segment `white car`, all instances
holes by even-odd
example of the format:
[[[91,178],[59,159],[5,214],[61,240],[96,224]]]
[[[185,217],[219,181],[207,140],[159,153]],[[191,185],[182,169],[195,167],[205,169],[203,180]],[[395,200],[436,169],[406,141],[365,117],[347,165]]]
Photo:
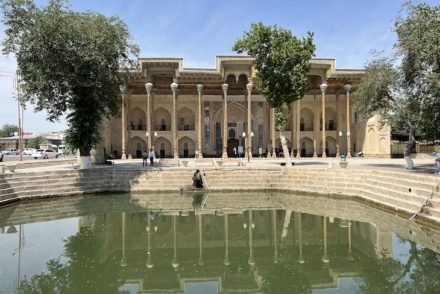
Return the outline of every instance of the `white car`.
[[[25,148],[23,151],[23,155],[32,155],[35,151],[37,149],[33,148]]]
[[[10,149],[6,149],[1,152],[4,155],[19,155],[19,151],[17,149],[13,148],[8,148]]]
[[[46,149],[37,149],[32,153],[32,157],[35,159],[45,159],[58,158],[58,154],[54,150]]]

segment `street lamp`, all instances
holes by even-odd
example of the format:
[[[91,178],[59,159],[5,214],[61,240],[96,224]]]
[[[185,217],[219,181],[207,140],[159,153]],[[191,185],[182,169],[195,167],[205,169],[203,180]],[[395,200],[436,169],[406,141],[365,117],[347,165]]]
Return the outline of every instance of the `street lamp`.
[[[20,87],[19,75],[16,73],[5,71],[0,71],[2,73],[6,73],[4,74],[0,74],[0,76],[4,77],[8,77],[12,79],[13,87],[13,95],[17,94],[15,95],[17,96],[18,118],[18,124],[19,150],[19,160],[22,161],[23,143],[23,126],[22,122],[23,116],[23,110],[24,106],[20,101],[20,90],[19,85]]]
[[[348,146],[350,137],[350,132],[348,131],[346,135],[347,137],[347,150],[346,154],[347,152],[346,156],[348,157],[350,152],[350,146]],[[343,132],[341,131],[339,131],[340,142],[342,142],[343,134]],[[339,149],[342,151],[342,148]]]
[[[246,143],[245,144],[246,140],[245,142],[246,135],[246,131],[245,133],[243,130],[242,137],[244,141],[243,144],[244,146],[243,147],[241,146],[239,147],[241,147],[243,148],[240,148],[241,150],[244,157],[244,150],[245,148],[244,147],[245,147]]]
[[[247,147],[247,151],[246,151],[247,153],[248,163],[250,162],[251,152],[251,148],[250,143],[252,142],[248,141]],[[250,138],[247,140],[252,140],[254,136],[254,134],[251,130],[250,134]],[[247,133],[243,132],[243,138],[247,135],[245,134]]]

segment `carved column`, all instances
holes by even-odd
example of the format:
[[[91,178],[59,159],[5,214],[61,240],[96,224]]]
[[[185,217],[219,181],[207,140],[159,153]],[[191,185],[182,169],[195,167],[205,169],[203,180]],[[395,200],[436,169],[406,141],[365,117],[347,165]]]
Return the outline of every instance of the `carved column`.
[[[301,107],[300,100],[297,100],[297,105],[296,130],[296,139],[297,153],[296,157],[299,158],[301,158],[301,146],[300,141],[301,137],[300,122],[300,109]]]
[[[316,158],[317,158],[317,144],[319,128],[320,127],[319,112],[318,104],[317,99],[315,94],[314,96],[314,100],[313,104],[314,106],[314,110],[315,116],[314,114],[313,131],[313,157]]]
[[[247,123],[247,137],[246,141],[247,145],[248,158],[252,158],[252,138],[253,136],[251,134],[252,130],[251,125],[251,94],[253,86],[254,85],[250,82],[249,82],[246,87],[247,88],[248,96],[247,101],[248,99],[248,104]]]
[[[228,158],[227,151],[227,97],[228,85],[229,84],[226,83],[222,84],[222,88],[224,96],[224,100],[223,119],[223,146],[222,157],[224,158]]]
[[[147,149],[152,148],[154,149],[151,144],[151,136],[153,136],[151,126],[151,119],[150,100],[151,92],[153,85],[152,83],[146,83],[145,86],[145,88],[147,92],[147,118],[146,127]]]
[[[327,158],[326,151],[326,128],[325,121],[326,123],[325,108],[326,107],[325,100],[325,92],[328,86],[324,81],[320,86],[322,95],[322,158]]]
[[[346,133],[347,139],[347,157],[352,157],[351,154],[351,149],[350,130],[350,111],[349,107],[350,103],[350,95],[351,86],[350,84],[346,84],[344,87],[346,91],[346,108],[347,116],[346,114],[347,122],[347,135]]]
[[[197,84],[198,98],[198,128],[197,126],[198,132],[198,141],[197,145],[198,153],[198,157],[201,158],[203,157],[202,152],[202,116],[203,118],[202,109],[202,96],[203,84]]]
[[[132,122],[131,117],[131,108],[130,93],[126,96],[128,96],[127,104],[128,108],[127,115],[127,123],[130,122],[130,127],[129,127],[127,132],[128,132],[127,144],[128,154],[127,158],[128,160],[132,160],[131,147],[130,141],[132,130],[132,125],[134,125],[134,122]]]
[[[177,159],[179,157],[178,152],[177,132],[176,131],[176,114],[177,116],[176,109],[177,92],[178,84],[174,81],[170,86],[173,93],[172,110],[172,119],[171,124],[172,138],[173,158]]]
[[[276,109],[272,108],[270,110],[271,129],[271,135],[272,153],[272,158],[276,158],[276,153],[275,148],[276,150],[275,143],[275,110]]]
[[[122,132],[121,137],[122,135],[122,140],[121,145],[122,143],[121,150],[121,160],[126,160],[125,145],[125,132],[126,128],[125,123],[125,95],[127,90],[127,86],[125,85],[120,85],[120,91],[122,95],[121,117],[122,125]]]
[[[335,101],[336,107],[336,122],[335,122],[337,127],[336,128],[336,158],[338,158],[340,157],[340,153],[342,149],[340,145],[341,141],[339,135],[340,126],[339,119],[339,112],[340,114],[339,107],[339,95],[337,92],[336,97],[336,103]]]

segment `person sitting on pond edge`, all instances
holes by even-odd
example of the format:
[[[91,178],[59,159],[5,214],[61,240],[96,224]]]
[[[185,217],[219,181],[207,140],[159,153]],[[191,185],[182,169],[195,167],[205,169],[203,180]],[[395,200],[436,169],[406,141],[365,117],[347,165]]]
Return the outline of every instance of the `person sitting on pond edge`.
[[[193,178],[193,186],[196,188],[203,188],[203,182],[201,173],[199,169],[197,169],[194,174],[192,180]]]

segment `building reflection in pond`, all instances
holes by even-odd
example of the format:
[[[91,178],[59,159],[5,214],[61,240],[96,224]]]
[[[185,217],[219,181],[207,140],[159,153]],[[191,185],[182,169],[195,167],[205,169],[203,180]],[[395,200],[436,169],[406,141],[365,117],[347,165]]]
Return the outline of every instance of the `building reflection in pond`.
[[[190,199],[189,209],[175,208],[147,210],[141,206],[131,210],[105,211],[79,217],[76,243],[84,237],[96,250],[92,252],[69,252],[69,257],[80,256],[90,256],[93,252],[93,265],[105,270],[114,260],[117,265],[110,276],[114,279],[114,286],[123,291],[134,288],[143,293],[172,292],[182,293],[186,289],[205,289],[217,287],[218,293],[262,292],[268,284],[292,287],[309,287],[323,289],[337,288],[339,284],[349,280],[351,284],[371,290],[371,285],[375,280],[374,271],[380,272],[377,260],[382,257],[387,258],[382,264],[385,270],[390,269],[398,271],[388,282],[387,286],[394,287],[396,278],[402,276],[407,278],[404,265],[392,260],[394,247],[398,246],[393,240],[393,233],[376,224],[336,217],[335,215],[314,215],[306,212],[278,208],[260,209],[255,206],[244,210],[194,207]],[[304,284],[297,285],[294,280],[275,280],[281,273],[300,278]],[[420,252],[440,261],[439,254],[422,252],[422,246],[416,246],[407,253]],[[0,223],[3,233],[11,231],[12,224]],[[98,275],[103,276],[111,273],[102,271],[87,279],[99,281]],[[418,268],[415,257],[410,257],[411,269]],[[82,246],[74,247],[70,244],[65,245],[72,250],[87,250]],[[62,272],[69,272],[71,264],[65,263]],[[433,268],[428,273],[440,275],[440,269]],[[26,265],[26,251],[22,263]],[[389,226],[399,227],[398,222]],[[27,282],[31,284],[31,278],[27,276]],[[437,237],[431,233],[432,239]],[[373,271],[366,272],[370,267]],[[399,241],[414,244],[407,241]]]

